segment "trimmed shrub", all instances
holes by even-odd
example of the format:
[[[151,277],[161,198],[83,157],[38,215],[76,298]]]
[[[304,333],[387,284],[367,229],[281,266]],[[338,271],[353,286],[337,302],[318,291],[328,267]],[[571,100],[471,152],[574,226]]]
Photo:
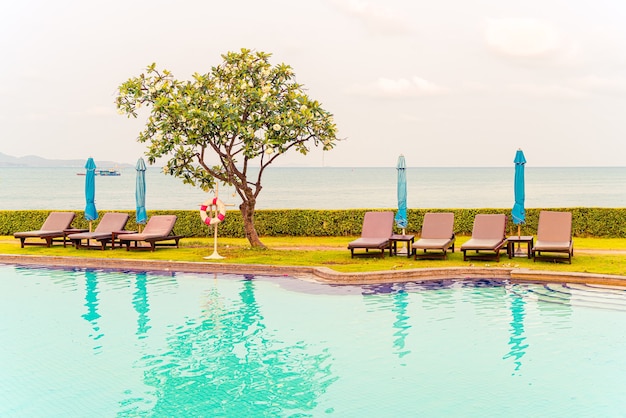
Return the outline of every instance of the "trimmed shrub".
[[[255,225],[259,236],[354,236],[360,234],[364,215],[369,209],[327,210],[288,209],[290,210],[259,210],[255,212]],[[626,238],[626,208],[552,208],[546,210],[569,211],[573,216],[573,235],[580,237]],[[505,213],[508,217],[507,233],[511,235],[517,234],[517,226],[512,223],[509,209],[499,209],[484,208],[480,209],[408,209],[408,233],[419,233],[425,212],[453,212],[455,216],[455,232],[459,235],[471,235],[475,215],[479,213]],[[0,235],[11,235],[15,232],[39,229],[48,215],[49,211],[36,210],[32,211],[0,211]],[[177,234],[189,237],[199,237],[212,236],[212,229],[201,222],[198,211],[185,210],[161,211],[148,211],[148,216],[160,214],[175,214],[178,218],[174,231]],[[244,237],[243,218],[238,210],[227,211],[226,219],[218,225],[219,235],[225,237]],[[521,226],[521,234],[526,235],[535,235],[540,209],[527,209],[525,224]],[[84,219],[82,211],[77,211],[72,226],[76,228],[88,228],[88,222]],[[127,230],[137,230],[134,211],[116,211],[130,214]],[[97,226],[97,221],[93,221],[93,227]]]

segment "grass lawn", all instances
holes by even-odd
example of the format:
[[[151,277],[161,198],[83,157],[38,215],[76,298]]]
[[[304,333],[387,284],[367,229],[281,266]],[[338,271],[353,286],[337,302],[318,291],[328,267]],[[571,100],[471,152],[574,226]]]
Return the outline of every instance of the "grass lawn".
[[[218,253],[226,258],[219,260],[205,260],[204,257],[213,253],[213,238],[187,238],[180,241],[181,248],[159,248],[154,252],[142,251],[78,249],[56,245],[51,248],[40,246],[29,246],[20,249],[19,241],[11,236],[0,237],[0,254],[13,254],[59,256],[73,256],[95,258],[113,258],[167,260],[177,261],[277,265],[310,266],[324,266],[340,272],[360,272],[411,269],[422,267],[430,268],[464,266],[529,268],[528,269],[606,274],[626,276],[626,239],[574,238],[574,257],[571,264],[542,261],[535,262],[523,257],[507,258],[505,250],[498,263],[494,261],[478,261],[464,262],[461,252],[449,253],[448,260],[416,260],[404,256],[379,258],[375,257],[359,257],[351,258],[347,245],[354,237],[265,237],[261,239],[269,248],[265,250],[251,249],[246,239],[232,238],[219,238],[218,243]],[[470,238],[462,235],[456,239],[456,248]]]

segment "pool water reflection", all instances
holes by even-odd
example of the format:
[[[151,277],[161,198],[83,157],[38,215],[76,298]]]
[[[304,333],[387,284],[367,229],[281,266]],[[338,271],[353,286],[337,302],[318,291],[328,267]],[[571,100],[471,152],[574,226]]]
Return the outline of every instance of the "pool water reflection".
[[[626,293],[622,289],[564,285],[523,285],[497,281],[445,281],[364,286],[330,286],[281,277],[146,272],[48,269],[0,265],[0,336],[0,416],[154,416],[158,417],[219,416],[617,416],[626,410],[626,363],[623,359],[626,335],[622,330],[626,317]]]

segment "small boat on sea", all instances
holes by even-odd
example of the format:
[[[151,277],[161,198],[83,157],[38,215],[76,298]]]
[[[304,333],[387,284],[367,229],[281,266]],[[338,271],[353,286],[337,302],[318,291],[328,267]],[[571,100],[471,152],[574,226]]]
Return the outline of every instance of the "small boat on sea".
[[[96,170],[96,175],[103,176],[120,176],[121,174],[119,170],[113,169],[99,169],[101,170]]]
[[[102,176],[120,176],[121,174],[119,170],[113,169],[96,169],[95,171],[95,175]],[[84,172],[75,173],[80,176],[84,176],[86,175]]]

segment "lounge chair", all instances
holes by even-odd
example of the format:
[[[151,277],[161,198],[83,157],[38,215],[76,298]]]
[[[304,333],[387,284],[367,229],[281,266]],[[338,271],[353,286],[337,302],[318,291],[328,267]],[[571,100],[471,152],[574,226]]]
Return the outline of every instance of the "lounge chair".
[[[426,213],[424,217],[420,239],[412,245],[415,258],[436,258],[447,259],[447,250],[451,247],[453,253],[454,251],[455,236],[454,231],[454,213]]]
[[[572,214],[568,212],[541,211],[539,215],[537,234],[537,239],[532,249],[533,259],[535,262],[537,258],[548,258],[552,260],[567,260],[571,265],[571,259],[573,255],[572,224]],[[563,257],[552,254],[552,256],[542,256],[542,253],[565,253],[568,257]]]
[[[104,215],[93,232],[86,232],[71,234],[66,237],[73,243],[76,248],[86,247],[89,248],[94,248],[89,245],[91,240],[95,240],[99,243],[102,250],[104,250],[107,243],[112,241],[112,233],[116,231],[121,231],[124,229],[129,218],[129,215],[125,213],[105,213]],[[82,244],[83,240],[87,241],[85,245]]]
[[[50,248],[55,238],[63,238],[63,242],[65,245],[65,230],[69,229],[72,222],[75,216],[75,212],[51,212],[44,223],[39,230],[19,232],[14,233],[14,237],[20,239],[21,247],[22,249],[26,245],[45,245]],[[40,238],[46,241],[44,242],[28,243],[24,241],[28,238]]]
[[[173,234],[173,229],[177,219],[176,215],[153,215],[148,221],[142,233],[131,233],[118,235],[117,238],[122,245],[126,245],[127,251],[131,249],[131,244],[134,243],[133,249],[149,249],[153,252],[157,246],[174,246],[178,249],[179,240],[184,237]],[[138,246],[142,242],[149,244],[149,246]],[[173,243],[167,241],[174,241]]]
[[[352,259],[355,254],[355,249],[365,249],[366,253],[371,249],[381,250],[380,256],[383,258],[385,249],[389,249],[391,254],[390,238],[393,232],[394,212],[366,212],[364,216],[363,224],[361,233],[361,237],[349,243],[348,248],[351,252]]]
[[[460,247],[463,254],[464,262],[470,258],[474,259],[491,260],[499,261],[500,251],[507,241],[505,236],[506,228],[506,215],[502,214],[476,214],[471,238]],[[475,251],[471,256],[467,254],[468,251]]]

